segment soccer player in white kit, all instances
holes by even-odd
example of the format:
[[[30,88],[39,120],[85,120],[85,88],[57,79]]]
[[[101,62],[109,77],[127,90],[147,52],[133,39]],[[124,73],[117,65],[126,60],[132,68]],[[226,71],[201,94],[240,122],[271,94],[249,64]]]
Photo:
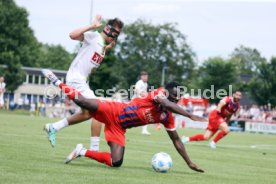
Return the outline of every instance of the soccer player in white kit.
[[[137,81],[135,85],[135,89],[134,91],[135,93],[133,98],[138,98],[136,97],[140,98],[146,95],[148,90],[148,82],[147,84],[148,78],[148,73],[144,71],[143,70],[140,74],[140,80]],[[145,126],[142,126],[142,132],[140,132],[144,135],[150,135],[150,132],[148,132],[147,125],[143,125]]]
[[[4,108],[4,94],[6,85],[4,81],[4,77],[2,76],[0,76],[0,109],[3,108]]]
[[[77,89],[81,94],[87,98],[95,98],[95,94],[89,87],[87,83],[88,78],[92,71],[99,67],[104,57],[106,50],[111,48],[114,46],[122,28],[123,28],[123,22],[117,18],[109,20],[101,33],[94,31],[90,31],[102,26],[101,21],[101,16],[97,15],[95,19],[92,23],[93,24],[77,29],[70,33],[70,38],[73,40],[78,40],[83,42],[82,46],[67,72],[66,81],[67,84]],[[82,111],[73,115],[73,116],[66,118],[54,123],[50,123],[46,124],[44,129],[48,133],[48,137],[50,142],[53,147],[55,146],[55,136],[56,132],[68,126],[87,120],[91,118],[91,116],[87,110],[82,109]],[[93,123],[91,125],[91,134],[90,149],[94,151],[98,151],[99,147],[101,127],[101,123],[93,119]],[[50,70],[44,69],[43,72],[45,76],[51,77],[52,73]],[[109,45],[105,45],[106,42]]]

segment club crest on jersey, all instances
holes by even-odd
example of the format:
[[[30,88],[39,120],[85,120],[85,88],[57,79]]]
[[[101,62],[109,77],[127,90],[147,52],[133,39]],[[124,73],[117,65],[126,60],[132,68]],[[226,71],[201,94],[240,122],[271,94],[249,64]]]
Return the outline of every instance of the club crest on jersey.
[[[160,114],[160,121],[163,122],[167,121],[168,119],[168,114],[164,112]]]
[[[95,52],[94,53],[91,59],[91,62],[96,64],[97,65],[98,65],[102,62],[103,58],[99,53]]]
[[[238,108],[238,104],[234,103],[231,101],[228,106],[228,108],[233,109],[235,112]]]

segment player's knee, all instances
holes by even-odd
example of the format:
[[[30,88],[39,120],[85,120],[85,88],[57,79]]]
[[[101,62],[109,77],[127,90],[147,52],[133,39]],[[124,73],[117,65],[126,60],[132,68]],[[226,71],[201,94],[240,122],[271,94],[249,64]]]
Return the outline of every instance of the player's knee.
[[[112,166],[115,167],[120,167],[123,163],[123,158],[120,159],[120,160],[112,162]]]
[[[80,112],[83,117],[91,118],[91,116],[89,112],[90,111],[85,110],[81,110],[81,112]]]
[[[211,137],[211,135],[204,135],[204,140],[209,140]]]
[[[222,131],[226,132],[224,133],[227,134],[231,131],[229,130],[231,129],[227,128]]]

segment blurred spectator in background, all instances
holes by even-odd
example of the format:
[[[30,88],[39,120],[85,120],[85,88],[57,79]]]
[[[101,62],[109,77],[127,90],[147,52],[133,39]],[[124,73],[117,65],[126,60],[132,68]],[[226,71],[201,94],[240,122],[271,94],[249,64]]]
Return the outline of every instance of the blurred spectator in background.
[[[38,116],[40,112],[41,103],[38,99],[36,106],[36,111],[35,112],[36,116]]]
[[[30,102],[28,98],[25,98],[24,100],[23,109],[28,110],[30,109]]]
[[[261,118],[260,115],[261,117],[261,112],[259,108],[258,109],[257,105],[252,105],[252,106],[249,111],[250,112],[250,116],[252,120],[256,120],[256,121],[260,119]]]
[[[187,106],[186,111],[190,113],[193,113],[193,109],[194,110],[192,102],[188,102]]]
[[[45,117],[46,115],[46,107],[44,102],[43,101],[42,99],[40,102],[40,104],[39,113],[40,117]]]
[[[269,123],[275,123],[276,125],[276,108],[272,108],[270,104],[259,106],[255,104],[251,105],[253,106],[241,106],[240,113],[236,115],[231,118],[233,120],[240,120],[252,122]],[[209,104],[209,105],[204,114],[204,117],[207,117],[212,110],[216,108],[216,105],[214,104]],[[183,104],[182,104],[185,110],[190,111],[192,109],[190,104],[189,103],[185,105]],[[193,105],[193,113],[197,112],[196,111],[196,109]]]
[[[0,109],[4,108],[5,103],[4,102],[4,97],[5,89],[6,85],[4,81],[4,77],[2,76],[0,76]]]
[[[22,97],[20,97],[17,102],[17,107],[18,109],[22,109],[23,105],[23,101]]]
[[[236,120],[241,120],[257,122],[270,123],[276,123],[276,109],[271,109],[271,105],[258,106],[254,104],[249,108],[246,106],[241,106],[241,110],[239,116],[232,118]]]
[[[35,103],[32,102],[30,106],[30,115],[33,116],[35,115],[35,112],[36,108]]]
[[[65,105],[66,113],[66,114],[69,113],[69,115],[72,115],[76,113],[77,109],[76,105],[74,105],[74,102],[69,99],[66,99]]]
[[[147,84],[148,78],[148,73],[144,71],[143,70],[140,74],[140,80],[137,81],[135,85],[134,94],[133,98],[140,98],[146,95],[146,94],[148,90],[148,82]],[[146,125],[142,127],[142,132],[140,132],[144,135],[150,135],[150,132],[148,132],[147,125]]]

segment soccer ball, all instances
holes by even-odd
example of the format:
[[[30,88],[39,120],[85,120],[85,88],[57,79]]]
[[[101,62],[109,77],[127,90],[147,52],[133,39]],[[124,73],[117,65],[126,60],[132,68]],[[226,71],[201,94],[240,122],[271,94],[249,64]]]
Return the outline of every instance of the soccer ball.
[[[164,173],[170,170],[172,166],[172,161],[171,157],[167,153],[161,152],[160,153],[156,153],[152,158],[152,165],[153,169],[157,172],[161,172]]]

